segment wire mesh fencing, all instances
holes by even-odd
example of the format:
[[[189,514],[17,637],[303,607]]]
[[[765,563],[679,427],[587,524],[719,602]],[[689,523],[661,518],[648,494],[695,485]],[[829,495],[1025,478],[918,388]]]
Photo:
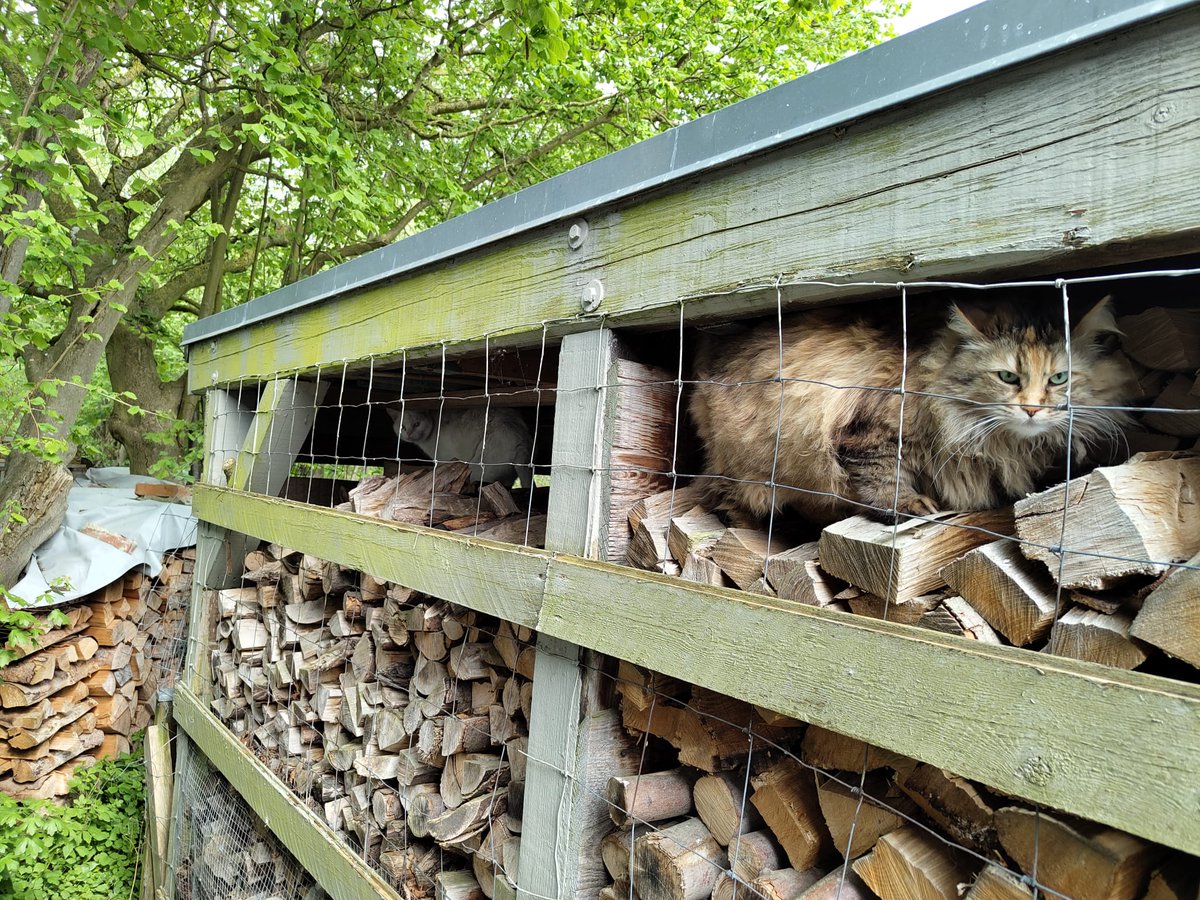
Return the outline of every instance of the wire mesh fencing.
[[[1186,609],[1198,565],[1200,315],[1191,304],[1200,270],[1181,268],[986,285],[949,282],[821,285],[781,277],[744,290],[775,297],[775,314],[748,322],[690,321],[686,299],[671,331],[623,332],[616,358],[606,362],[604,317],[537,323],[534,343],[458,355],[443,345],[235,387],[215,414],[207,466],[210,480],[238,487],[273,484],[283,496],[363,515],[530,546],[542,546],[554,478],[585,476],[607,512],[606,559],[693,581],[1005,646],[1194,682],[1200,644]],[[605,897],[862,896],[976,896],[1136,896],[1187,877],[1188,858],[1111,828],[1075,821],[922,762],[669,678],[607,662],[592,674],[609,686],[619,767],[589,799],[611,813],[612,835],[598,835],[587,877]],[[245,587],[221,592],[213,660],[214,710],[367,859],[412,897],[478,882],[488,897],[517,883],[525,774],[541,766],[570,781],[575,774],[527,756],[536,652],[531,631],[274,544],[246,557]],[[603,453],[570,455],[552,446],[557,412],[577,394],[595,394]],[[876,298],[845,308],[790,312],[792,296],[812,288]],[[598,342],[591,377],[563,373],[558,341]]]
[[[327,895],[253,812],[247,804],[202,754],[193,750],[187,754],[176,775],[179,803],[173,823],[179,851],[174,870],[175,896],[181,900],[325,900]]]

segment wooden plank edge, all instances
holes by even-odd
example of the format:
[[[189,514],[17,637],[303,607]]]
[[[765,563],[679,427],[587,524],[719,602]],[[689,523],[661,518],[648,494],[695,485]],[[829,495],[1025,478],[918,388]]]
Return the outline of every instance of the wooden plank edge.
[[[508,618],[502,606],[521,615],[519,622],[548,635],[734,696],[951,770],[1033,802],[1043,803],[1193,853],[1200,853],[1200,734],[1200,687],[1070,659],[987,645],[941,633],[688,582],[630,568],[226,490],[198,486],[193,508],[202,519],[321,555],[345,546],[349,554],[335,561],[354,566],[385,559],[388,569],[374,573],[486,613]],[[712,634],[723,635],[728,658],[718,665],[695,648],[710,647]],[[444,562],[435,569],[406,562],[405,551],[415,548]],[[486,596],[498,583],[517,597],[512,604],[497,604]],[[496,577],[515,566],[531,580],[523,584]],[[913,706],[937,727],[914,725]],[[1137,719],[1137,729],[1120,724],[1123,712]],[[668,627],[680,637],[665,640]]]
[[[231,734],[225,726],[186,688],[179,687],[174,697],[174,718],[208,760],[232,785],[265,824],[334,900],[376,900],[381,897],[399,900],[400,896],[378,873],[373,870],[259,760]]]
[[[543,551],[466,536],[234,490],[198,485],[193,500],[193,512],[201,519],[239,533],[274,542],[362,571],[531,628],[537,624],[549,555]]]
[[[693,583],[658,574],[557,557],[550,565],[539,631],[930,763],[1011,794],[1073,813],[1194,854],[1200,849],[1200,687],[1009,647],[991,646],[950,635]]]

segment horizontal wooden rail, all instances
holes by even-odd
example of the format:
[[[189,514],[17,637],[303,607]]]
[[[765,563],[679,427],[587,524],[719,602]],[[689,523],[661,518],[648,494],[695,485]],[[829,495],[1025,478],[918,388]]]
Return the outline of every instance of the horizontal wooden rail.
[[[787,280],[909,281],[1003,270],[1030,275],[1196,250],[1200,225],[1189,190],[1200,149],[1200,53],[1200,9],[1192,8],[1099,41],[1072,46],[1060,53],[828,133],[817,134],[758,159],[712,172],[630,203],[589,211],[587,236],[577,248],[568,243],[568,223],[551,226],[383,285],[335,297],[189,346],[190,388],[196,390],[318,369],[335,376],[370,357],[389,359],[445,343],[461,347],[535,345],[548,321],[558,334],[595,327],[595,318],[580,317],[583,292],[602,284],[604,299],[598,310],[610,325],[678,323],[680,299],[686,298],[689,315],[742,317],[776,310],[775,277],[785,273],[785,304],[851,297],[855,292],[820,284],[788,285]]]
[[[258,816],[334,900],[374,900],[400,897],[398,893],[345,843],[210,712],[196,695],[186,688],[177,686],[173,706],[174,718],[204,755],[221,773],[247,802]]]
[[[939,633],[687,582],[629,568],[207,486],[197,486],[193,508],[204,521],[336,561],[471,608],[536,628],[539,632],[815,723],[939,766],[1008,793],[1092,819],[1194,854],[1200,852],[1200,687],[1015,648],[989,646]]]

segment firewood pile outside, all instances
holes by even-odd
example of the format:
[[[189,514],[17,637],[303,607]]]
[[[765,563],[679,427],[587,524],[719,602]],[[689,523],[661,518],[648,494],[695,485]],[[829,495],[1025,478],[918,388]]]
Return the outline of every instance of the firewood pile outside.
[[[895,528],[859,514],[824,528],[817,539],[795,545],[780,537],[781,528],[729,527],[707,507],[700,484],[660,477],[655,491],[646,490],[646,452],[628,467],[641,472],[613,497],[628,520],[628,540],[609,555],[635,566],[680,577],[1006,645],[1189,680],[1200,680],[1200,617],[1196,614],[1200,585],[1200,413],[1200,310],[1153,308],[1118,321],[1125,334],[1122,343],[1143,391],[1137,429],[1125,435],[1124,462],[1100,467],[1002,509],[905,521]],[[657,384],[648,394],[656,408],[673,392],[669,373],[624,380],[628,385]],[[669,471],[670,443],[660,451],[658,471]],[[625,406],[643,405],[647,391],[632,392]]]
[[[531,631],[274,544],[247,554],[242,586],[208,593],[218,612],[212,653],[213,711],[286,783],[407,897],[492,897],[494,883],[511,888],[517,877],[528,728],[532,700],[535,650]],[[428,516],[428,493],[420,512]]]
[[[606,795],[614,828],[600,843],[610,883],[599,891],[600,900],[681,900],[746,898],[764,900],[845,900],[933,898],[980,900],[1015,900],[1037,896],[1093,900],[1194,898],[1200,888],[1200,869],[1193,858],[1113,829],[1021,803],[934,766],[623,663],[615,680],[624,727],[639,740],[650,742],[636,770],[610,778]]]
[[[187,610],[193,575],[195,548],[184,548],[165,555],[161,573],[154,579],[137,569],[63,610],[69,622],[57,627],[46,622],[47,613],[39,613],[44,631],[36,645],[20,652],[20,657],[0,671],[0,790],[18,799],[63,797],[74,770],[102,758],[114,757],[130,749],[129,734],[150,724],[156,707],[159,688],[172,688],[183,660]]]

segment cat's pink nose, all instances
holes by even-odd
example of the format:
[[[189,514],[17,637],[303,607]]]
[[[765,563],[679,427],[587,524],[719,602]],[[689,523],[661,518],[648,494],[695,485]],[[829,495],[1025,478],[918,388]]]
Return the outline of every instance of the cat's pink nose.
[[[1023,410],[1032,418],[1042,408],[1039,406],[1032,406],[1022,405],[1021,408]]]

